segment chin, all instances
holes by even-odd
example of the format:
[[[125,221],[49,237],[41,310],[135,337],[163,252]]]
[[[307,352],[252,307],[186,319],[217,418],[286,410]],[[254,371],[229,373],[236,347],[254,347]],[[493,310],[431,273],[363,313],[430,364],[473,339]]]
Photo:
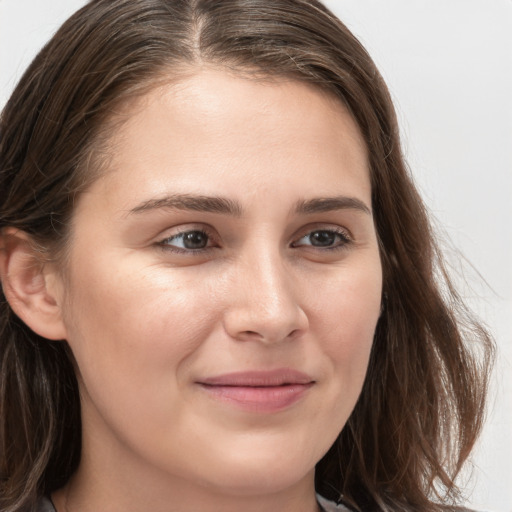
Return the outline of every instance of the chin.
[[[312,482],[316,463],[323,456],[323,452],[315,456],[296,450],[291,450],[289,446],[284,446],[280,449],[274,445],[261,450],[252,450],[251,452],[233,449],[227,458],[225,453],[220,464],[216,464],[214,469],[207,472],[210,480],[210,485],[220,489],[232,495],[243,496],[248,496],[261,493],[268,494],[278,493],[310,478]],[[211,480],[211,475],[215,475],[214,481]]]
[[[309,477],[313,480],[314,468],[310,468],[306,471],[297,471],[297,467],[284,467],[280,465],[278,472],[273,466],[262,468],[245,468],[239,471],[234,471],[230,474],[226,473],[225,477],[219,481],[215,482],[214,487],[221,489],[223,493],[229,494],[233,496],[250,496],[266,494],[276,494],[294,487]]]

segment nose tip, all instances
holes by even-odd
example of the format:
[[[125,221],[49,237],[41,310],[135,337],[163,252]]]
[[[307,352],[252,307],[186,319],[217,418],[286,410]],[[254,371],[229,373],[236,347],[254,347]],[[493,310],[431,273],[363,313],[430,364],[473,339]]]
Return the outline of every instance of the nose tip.
[[[300,310],[286,314],[282,312],[275,312],[271,314],[257,314],[245,309],[245,311],[232,312],[226,322],[226,330],[231,337],[238,341],[259,341],[267,344],[271,344],[287,340],[292,340],[301,336],[307,329],[307,319],[304,313]]]
[[[233,293],[229,308],[224,317],[225,328],[230,337],[239,341],[258,341],[266,344],[270,344],[282,341],[296,339],[308,330],[309,322],[306,314],[298,299],[290,278],[283,270],[273,267],[266,271],[252,272],[252,279],[246,273],[243,287],[237,287],[237,291]]]
[[[301,310],[293,314],[293,318],[289,315],[278,314],[268,315],[262,315],[252,314],[247,309],[243,311],[232,312],[225,321],[226,330],[231,337],[238,341],[258,341],[267,344],[271,344],[287,340],[292,340],[301,336],[307,329],[307,319]]]

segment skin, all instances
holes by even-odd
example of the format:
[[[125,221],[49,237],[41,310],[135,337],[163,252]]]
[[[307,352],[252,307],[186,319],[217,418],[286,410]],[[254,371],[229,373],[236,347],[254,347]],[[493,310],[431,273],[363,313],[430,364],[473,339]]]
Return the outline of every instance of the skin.
[[[205,68],[176,84],[162,86],[126,108],[126,120],[113,137],[109,170],[82,195],[75,210],[66,269],[62,274],[47,265],[44,278],[59,310],[61,328],[75,355],[82,401],[83,454],[80,466],[70,483],[53,496],[58,512],[227,511],[315,511],[314,468],[343,428],[361,391],[380,307],[382,279],[378,247],[371,209],[371,190],[366,149],[356,124],[339,100],[307,85],[288,80],[256,81]],[[290,368],[307,374],[313,383],[292,403],[273,411],[220,399],[198,384],[207,378],[233,372]],[[198,211],[175,204],[176,195],[219,197],[237,204],[234,213]],[[301,202],[333,197],[351,198],[321,210],[296,211]],[[182,232],[196,231],[194,240],[205,248],[184,249]]]

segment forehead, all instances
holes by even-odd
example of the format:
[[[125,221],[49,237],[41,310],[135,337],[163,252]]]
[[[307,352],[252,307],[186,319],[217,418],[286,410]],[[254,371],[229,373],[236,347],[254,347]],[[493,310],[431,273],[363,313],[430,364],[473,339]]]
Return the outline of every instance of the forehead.
[[[123,107],[122,120],[110,137],[110,157],[104,185],[110,183],[118,191],[130,181],[132,189],[126,188],[127,197],[143,190],[152,194],[177,186],[194,187],[196,192],[219,194],[218,186],[240,192],[242,183],[253,185],[255,191],[262,182],[276,187],[286,185],[287,180],[307,176],[319,187],[326,186],[318,192],[328,196],[334,180],[353,181],[369,196],[370,188],[366,146],[356,123],[340,100],[319,88],[291,79],[280,78],[266,79],[235,75],[216,69],[203,69],[178,80],[161,85]]]

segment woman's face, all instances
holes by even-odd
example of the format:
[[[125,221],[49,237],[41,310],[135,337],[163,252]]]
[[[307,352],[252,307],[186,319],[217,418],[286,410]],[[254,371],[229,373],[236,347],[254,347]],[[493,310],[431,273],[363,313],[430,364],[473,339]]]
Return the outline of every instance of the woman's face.
[[[302,83],[281,80],[262,82],[232,76],[220,71],[203,70],[178,83],[157,88],[127,110],[126,120],[113,137],[109,170],[80,197],[73,220],[69,260],[63,280],[62,320],[78,366],[82,403],[84,444],[81,471],[86,468],[101,481],[136,481],[141,489],[158,481],[242,495],[279,491],[304,481],[311,485],[315,465],[332,444],[351,413],[362,387],[380,307],[381,267],[371,207],[371,191],[366,148],[354,121],[337,100]]]

